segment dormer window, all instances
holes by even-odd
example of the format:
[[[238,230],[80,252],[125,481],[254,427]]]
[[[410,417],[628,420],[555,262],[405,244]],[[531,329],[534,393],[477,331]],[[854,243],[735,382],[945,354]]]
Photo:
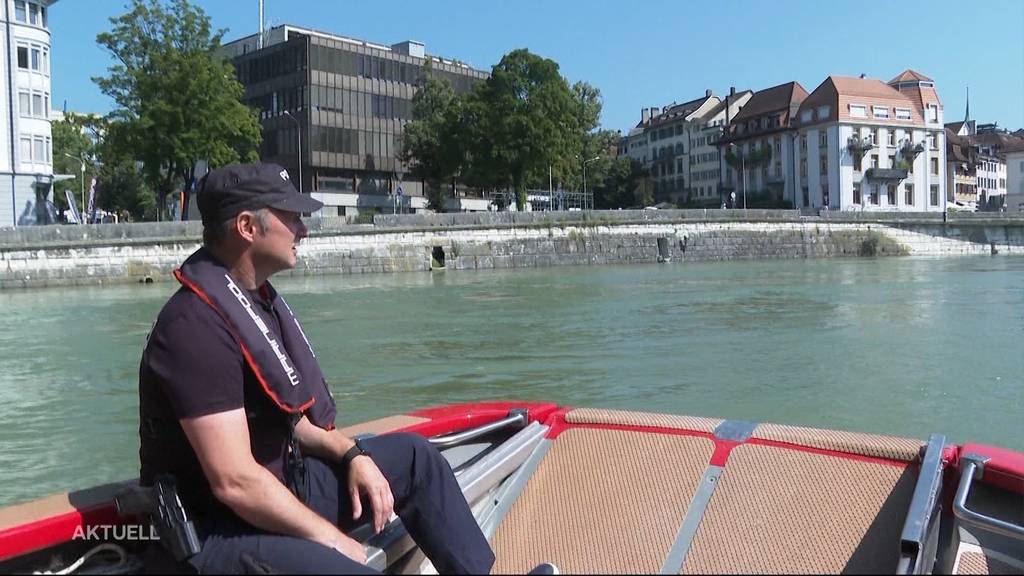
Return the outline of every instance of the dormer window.
[[[811,122],[813,118],[813,110],[807,109],[809,110],[804,110],[801,114],[801,122],[806,123]]]
[[[822,106],[817,109],[817,113],[818,119],[827,119],[830,114],[830,106]]]
[[[895,116],[897,120],[911,120],[911,110],[908,108],[895,108]]]
[[[867,118],[867,107],[862,104],[850,104],[849,106],[850,116],[856,118]]]
[[[887,119],[890,117],[889,112],[889,108],[882,106],[873,106],[872,109],[874,118],[879,119]]]

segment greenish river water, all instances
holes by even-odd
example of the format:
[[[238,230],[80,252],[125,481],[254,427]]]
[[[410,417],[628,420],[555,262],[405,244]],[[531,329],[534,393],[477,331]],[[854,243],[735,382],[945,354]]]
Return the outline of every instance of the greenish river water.
[[[937,259],[904,258],[550,268],[546,269],[324,277],[276,282],[302,321],[340,404],[339,424],[352,423],[428,405],[487,399],[519,399],[785,423],[919,437],[940,431],[955,441],[973,440],[1024,451],[1024,259],[1005,256]],[[149,326],[175,285],[167,284],[0,292],[0,505],[137,475],[137,365]]]

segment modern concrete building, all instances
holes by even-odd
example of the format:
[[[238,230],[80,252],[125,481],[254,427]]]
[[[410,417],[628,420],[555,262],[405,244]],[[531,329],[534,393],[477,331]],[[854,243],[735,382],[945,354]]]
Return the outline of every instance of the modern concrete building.
[[[6,88],[6,96],[0,103],[0,124],[3,136],[0,140],[0,227],[20,226],[51,223],[53,214],[47,209],[52,199],[53,165],[50,121],[51,95],[50,62],[50,31],[48,27],[48,10],[57,0],[3,0],[3,45],[7,55],[1,74]]]
[[[469,91],[474,83],[484,80],[489,74],[456,61],[427,55],[423,44],[411,40],[388,46],[288,25],[283,25],[224,44],[224,51],[233,58],[240,82],[245,86],[245,102],[259,108],[264,138],[260,157],[286,166],[304,191],[309,191],[325,204],[322,215],[350,215],[368,212],[417,211],[426,207],[422,182],[409,178],[409,167],[400,160],[401,133],[412,116],[412,99],[426,62],[430,61],[433,73],[448,80],[457,94]],[[471,190],[453,182],[447,210],[487,210],[490,200],[472,196]]]
[[[946,152],[942,106],[931,79],[911,70],[907,70],[887,83],[874,79],[830,76],[803,100],[794,123],[794,177],[795,205],[802,208],[826,208],[834,210],[944,211],[947,205]]]
[[[747,102],[729,122],[718,143],[724,161],[720,162],[721,188],[730,206],[742,208],[746,201],[758,197],[770,198],[777,202],[794,201],[796,181],[792,173],[794,150],[793,139],[796,113],[808,94],[798,82],[788,82],[752,94]]]

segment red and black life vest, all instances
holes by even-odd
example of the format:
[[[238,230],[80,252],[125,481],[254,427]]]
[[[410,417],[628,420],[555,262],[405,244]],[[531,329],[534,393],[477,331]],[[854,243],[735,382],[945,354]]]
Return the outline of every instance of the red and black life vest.
[[[336,412],[336,406],[309,342],[291,310],[268,282],[260,287],[261,296],[270,303],[280,322],[280,334],[276,334],[256,312],[254,303],[247,290],[238,286],[228,270],[203,246],[190,256],[174,274],[178,281],[214,309],[225,321],[239,343],[244,358],[265,393],[280,410],[294,417],[304,413],[314,425],[327,430],[333,429]]]

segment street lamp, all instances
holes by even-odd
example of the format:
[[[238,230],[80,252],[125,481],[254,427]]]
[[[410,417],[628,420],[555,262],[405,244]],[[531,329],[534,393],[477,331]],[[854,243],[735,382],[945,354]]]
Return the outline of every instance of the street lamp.
[[[301,133],[301,125],[298,119],[293,116],[290,111],[287,110],[282,113],[295,122],[297,130],[297,141],[298,149],[297,153],[298,169],[298,177],[299,181],[298,190],[301,194],[302,190],[302,169],[301,150],[302,146]]]
[[[591,162],[598,160],[601,156],[594,156],[596,157],[583,161],[583,197],[584,209],[586,209],[586,195],[587,191],[586,182],[586,165]]]
[[[743,191],[743,208],[746,209],[746,192],[747,188],[745,166],[745,156],[739,150],[735,143],[729,143],[728,148],[736,153],[740,156],[741,162],[741,172]]]
[[[81,211],[79,217],[80,221],[79,224],[84,224],[86,219],[85,211],[86,211],[84,188],[84,175],[86,167],[84,155],[80,157],[74,156],[65,152],[63,155],[72,159],[79,160],[81,164]]]

